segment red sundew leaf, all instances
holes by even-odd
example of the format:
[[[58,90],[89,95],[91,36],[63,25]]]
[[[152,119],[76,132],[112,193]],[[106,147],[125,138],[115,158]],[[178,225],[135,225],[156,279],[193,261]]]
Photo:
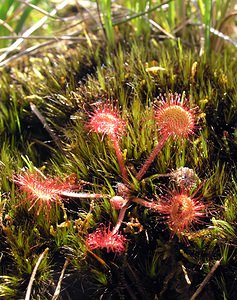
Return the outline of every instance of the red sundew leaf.
[[[90,116],[90,119],[87,125],[88,129],[89,129],[94,132],[99,133],[103,135],[108,135],[120,137],[123,134],[125,126],[125,122],[120,117],[117,109],[108,104],[103,104],[96,108]]]
[[[62,199],[60,195],[61,193],[66,191],[70,189],[71,185],[70,183],[60,181],[60,178],[44,178],[40,176],[36,173],[27,173],[15,175],[13,181],[19,186],[22,191],[26,193],[26,199],[30,204],[30,211],[36,204],[39,208],[38,213],[43,207],[49,212],[52,207],[52,203],[60,203]]]
[[[173,136],[183,138],[185,138],[193,134],[196,126],[195,121],[195,109],[189,109],[186,99],[181,102],[181,96],[177,94],[168,94],[168,97],[159,96],[161,100],[159,104],[155,106],[155,119],[161,135],[169,136]]]
[[[186,231],[188,231],[193,224],[201,222],[200,218],[205,216],[205,210],[206,206],[201,200],[202,196],[196,197],[193,195],[189,195],[188,191],[183,190],[179,192],[175,191],[170,192],[170,195],[166,197],[160,202],[159,207],[159,211],[165,215],[166,215],[166,221],[172,231],[179,236]]]
[[[124,236],[118,233],[114,233],[108,228],[106,228],[103,224],[102,226],[96,229],[96,231],[88,235],[86,243],[88,247],[90,250],[99,249],[107,249],[107,252],[114,252],[120,254],[124,253],[126,249],[125,246],[127,240]]]

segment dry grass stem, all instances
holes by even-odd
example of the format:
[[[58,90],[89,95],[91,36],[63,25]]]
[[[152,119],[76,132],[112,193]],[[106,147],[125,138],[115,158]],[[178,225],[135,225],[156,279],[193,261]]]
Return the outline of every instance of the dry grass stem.
[[[210,280],[214,274],[214,273],[219,266],[220,266],[222,259],[222,258],[219,260],[217,260],[211,270],[204,279],[203,281],[193,295],[190,300],[194,300],[197,299],[198,295],[202,292],[204,288]]]
[[[57,300],[60,294],[62,281],[65,273],[65,271],[69,263],[69,259],[66,259],[62,270],[60,275],[56,289],[52,298],[52,300]]]
[[[25,299],[26,300],[30,300],[30,296],[34,280],[35,280],[35,278],[37,270],[38,269],[40,264],[44,257],[47,253],[49,249],[50,248],[46,248],[41,255],[40,255],[36,264],[31,275],[30,280],[28,285],[26,294]]]

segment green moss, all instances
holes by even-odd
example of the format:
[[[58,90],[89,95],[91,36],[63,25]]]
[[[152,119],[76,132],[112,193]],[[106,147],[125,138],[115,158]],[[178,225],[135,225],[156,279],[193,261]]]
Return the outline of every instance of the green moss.
[[[0,122],[1,158],[2,220],[3,236],[1,243],[4,250],[0,292],[8,299],[14,298],[18,288],[22,297],[33,268],[42,250],[49,246],[49,252],[39,269],[36,282],[33,286],[32,294],[37,300],[37,293],[41,292],[43,297],[49,297],[54,291],[46,291],[48,285],[55,286],[65,258],[70,258],[70,267],[66,270],[68,278],[77,278],[76,283],[97,292],[96,299],[108,290],[117,297],[137,297],[136,288],[143,295],[164,299],[172,295],[190,297],[216,260],[223,256],[226,266],[234,259],[232,254],[236,247],[236,186],[235,182],[236,152],[237,87],[235,74],[236,64],[227,50],[222,54],[212,54],[209,60],[205,57],[200,57],[189,49],[166,42],[162,44],[151,38],[148,46],[135,39],[129,45],[121,43],[115,50],[100,48],[88,50],[84,45],[69,49],[64,53],[50,50],[11,67],[9,72],[1,69],[0,83],[1,89]],[[165,194],[166,190],[174,187],[176,183],[170,183],[168,174],[183,166],[193,169],[202,183],[199,192],[207,206],[205,219],[180,241],[175,237],[171,240],[170,233],[161,216],[134,203],[128,210],[123,228],[132,220],[137,219],[141,226],[139,233],[126,233],[129,240],[125,258],[115,257],[102,251],[96,251],[94,255],[87,252],[85,244],[86,235],[101,223],[115,225],[118,214],[110,205],[108,199],[90,201],[86,199],[69,200],[65,202],[65,207],[55,206],[53,216],[46,223],[43,211],[37,216],[26,207],[19,206],[23,196],[12,182],[12,175],[24,166],[31,170],[34,166],[47,175],[65,176],[75,174],[77,184],[82,182],[82,191],[114,195],[117,193],[117,183],[121,182],[120,171],[113,146],[107,137],[103,138],[85,129],[93,104],[109,100],[118,102],[122,116],[126,123],[126,133],[120,141],[122,151],[132,184],[132,195],[154,200],[156,195]],[[159,94],[175,92],[188,96],[191,107],[199,107],[199,126],[194,135],[185,141],[169,140],[140,183],[135,179],[136,173],[160,138],[151,112]],[[34,103],[60,142],[60,148],[52,139],[45,126],[30,109],[30,103]],[[211,284],[211,288],[219,291],[224,284],[219,274]],[[232,277],[236,267],[229,271],[222,269],[224,281]],[[180,279],[184,276],[184,268],[189,274],[192,285]],[[200,270],[201,266],[208,263],[208,268]],[[223,246],[226,242],[229,246],[228,251]],[[107,267],[104,271],[99,270],[102,265]]]

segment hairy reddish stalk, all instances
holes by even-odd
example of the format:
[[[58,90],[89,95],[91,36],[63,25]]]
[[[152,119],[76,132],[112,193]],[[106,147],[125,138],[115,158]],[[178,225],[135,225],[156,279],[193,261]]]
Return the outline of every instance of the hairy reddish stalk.
[[[110,197],[110,195],[104,194],[105,195],[101,194],[97,194],[93,193],[92,194],[88,193],[80,193],[67,191],[63,191],[58,194],[61,196],[62,196],[70,198],[94,198],[92,199],[97,198],[106,198]]]
[[[157,145],[155,147],[148,158],[147,159],[138,173],[137,172],[136,178],[139,182],[140,181],[147,171],[154,160],[161,150],[168,139],[170,135],[168,134],[164,135],[163,135],[161,139]]]
[[[119,233],[118,232],[123,221],[125,216],[126,211],[129,205],[130,201],[128,200],[127,204],[123,207],[120,210],[117,222],[115,226],[112,231],[112,235],[113,234]],[[160,211],[161,206],[153,202],[149,202],[141,198],[132,198],[131,200],[141,205],[157,211]]]
[[[128,203],[123,207],[122,207],[119,213],[117,222],[112,231],[112,234],[114,234],[118,233],[120,227],[124,219],[126,211],[128,207]]]
[[[158,204],[153,202],[149,202],[141,198],[132,198],[132,201],[135,202],[140,205],[151,209],[154,210],[159,211],[161,210],[161,206]]]

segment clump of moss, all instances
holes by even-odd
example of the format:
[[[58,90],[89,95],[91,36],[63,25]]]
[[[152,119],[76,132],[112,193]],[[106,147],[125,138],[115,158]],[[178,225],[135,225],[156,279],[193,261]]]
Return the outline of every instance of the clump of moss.
[[[236,263],[234,253],[236,246],[236,199],[235,168],[237,107],[236,98],[237,83],[234,74],[235,64],[226,51],[222,56],[211,56],[209,63],[206,58],[197,56],[188,49],[175,48],[168,41],[164,45],[151,39],[148,50],[139,40],[127,45],[121,43],[114,52],[103,55],[101,49],[87,52],[85,46],[70,49],[65,53],[46,51],[38,57],[33,57],[6,70],[1,70],[1,108],[0,139],[2,144],[1,161],[2,182],[1,217],[2,238],[0,242],[3,250],[1,275],[0,295],[7,299],[20,298],[25,294],[30,277],[40,255],[45,249],[49,249],[38,270],[32,290],[32,297],[36,300],[39,294],[46,299],[53,295],[65,262],[69,261],[64,270],[69,279],[62,281],[61,299],[73,297],[74,293],[68,281],[73,280],[73,290],[86,290],[86,296],[98,299],[102,296],[117,298],[138,299],[144,297],[166,299],[174,295],[178,299],[189,299],[217,260],[222,259],[221,266],[205,292],[213,300],[223,289],[226,297],[234,297],[235,281],[228,283],[236,271]],[[61,206],[52,207],[52,218],[46,219],[42,210],[38,214],[19,204],[25,195],[19,192],[12,180],[13,173],[18,173],[23,167],[32,170],[36,168],[48,176],[65,176],[73,184],[82,186],[84,192],[117,195],[118,185],[121,180],[120,168],[111,142],[95,134],[89,134],[85,127],[91,107],[108,102],[117,102],[123,119],[127,121],[126,134],[121,138],[120,145],[127,170],[133,186],[132,195],[144,199],[153,199],[176,185],[170,174],[180,168],[187,167],[195,172],[199,181],[203,182],[200,192],[208,207],[207,214],[202,223],[186,234],[183,240],[171,235],[161,217],[148,208],[132,203],[126,214],[122,228],[129,241],[124,255],[118,256],[102,250],[90,251],[86,245],[86,237],[101,223],[115,225],[119,215],[106,198],[98,200],[70,199]],[[200,107],[198,129],[192,140],[178,141],[168,141],[141,181],[136,181],[136,174],[159,139],[155,122],[152,116],[152,105],[159,95],[177,92],[188,98],[191,105]]]

